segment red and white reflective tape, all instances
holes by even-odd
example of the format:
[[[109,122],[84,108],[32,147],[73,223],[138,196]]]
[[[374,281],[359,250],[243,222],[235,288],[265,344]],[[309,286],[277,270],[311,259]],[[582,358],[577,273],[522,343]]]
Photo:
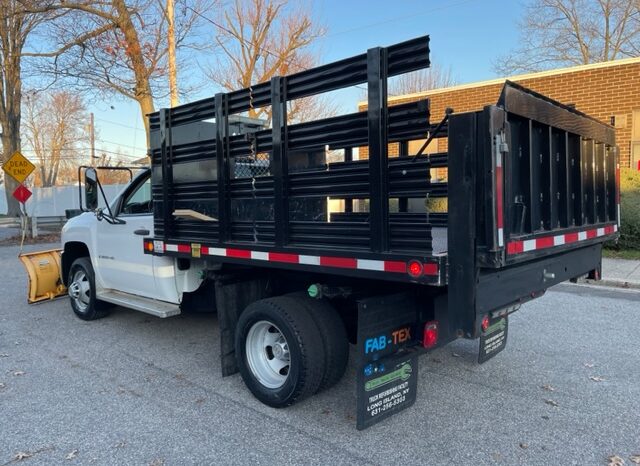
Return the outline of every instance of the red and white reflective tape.
[[[614,224],[599,228],[587,230],[579,232],[567,233],[559,235],[541,237],[529,240],[517,241],[512,241],[507,244],[507,254],[511,255],[563,245],[609,235],[618,231],[618,226]]]
[[[406,261],[377,260],[329,256],[317,256],[277,252],[269,252],[230,248],[223,248],[200,246],[199,251],[201,256],[212,256],[273,262],[338,268],[347,269],[397,273],[408,273]],[[190,244],[171,244],[155,240],[153,245],[156,251],[185,253],[192,254],[192,248]],[[439,268],[437,263],[423,263],[423,275],[434,276],[439,275]]]

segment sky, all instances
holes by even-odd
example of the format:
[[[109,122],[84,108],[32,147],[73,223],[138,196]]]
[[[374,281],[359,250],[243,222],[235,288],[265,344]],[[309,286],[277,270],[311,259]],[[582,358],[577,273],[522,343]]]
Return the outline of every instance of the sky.
[[[317,46],[317,52],[321,62],[325,63],[363,53],[370,47],[385,46],[424,35],[431,35],[431,61],[450,70],[457,84],[474,82],[498,77],[492,68],[496,60],[514,48],[518,39],[518,23],[524,8],[519,0],[396,0],[392,2],[383,0],[307,0],[305,4],[311,5],[314,15],[325,27],[326,33]],[[111,101],[93,102],[88,109],[94,113],[97,136],[96,151],[123,152],[127,159],[135,159],[145,156],[145,135],[139,110],[136,102],[115,98]],[[355,91],[339,94],[339,105],[344,109],[352,108],[355,112],[357,102],[363,93]],[[208,97],[216,92],[216,88],[203,88],[193,99]],[[188,71],[178,69],[178,78],[180,83],[180,75]],[[289,0],[293,3],[299,0]]]

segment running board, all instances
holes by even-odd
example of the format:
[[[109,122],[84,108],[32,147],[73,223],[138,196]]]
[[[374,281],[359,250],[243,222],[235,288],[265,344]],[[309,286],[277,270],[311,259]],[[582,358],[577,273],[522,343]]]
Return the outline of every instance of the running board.
[[[111,290],[107,290],[96,294],[99,300],[146,313],[158,317],[165,318],[181,314],[179,305],[156,300],[118,291]]]

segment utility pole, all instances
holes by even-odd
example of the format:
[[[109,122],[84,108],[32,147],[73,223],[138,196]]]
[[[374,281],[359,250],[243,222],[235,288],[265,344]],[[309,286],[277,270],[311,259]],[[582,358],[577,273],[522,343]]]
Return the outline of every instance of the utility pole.
[[[90,114],[90,124],[89,128],[90,134],[90,149],[91,167],[95,167],[96,163],[95,158],[95,135],[94,118],[94,114],[92,111]]]
[[[168,26],[168,59],[169,75],[170,97],[170,106],[174,107],[178,105],[178,96],[177,79],[176,60],[175,37],[174,8],[174,0],[167,0],[166,11]]]

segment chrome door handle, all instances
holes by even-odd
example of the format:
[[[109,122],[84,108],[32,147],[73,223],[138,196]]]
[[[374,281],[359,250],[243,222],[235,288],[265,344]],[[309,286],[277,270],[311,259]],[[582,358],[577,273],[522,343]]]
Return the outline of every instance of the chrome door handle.
[[[135,229],[134,234],[137,235],[144,236],[148,236],[150,233],[151,232],[147,229],[141,228],[136,230]]]

